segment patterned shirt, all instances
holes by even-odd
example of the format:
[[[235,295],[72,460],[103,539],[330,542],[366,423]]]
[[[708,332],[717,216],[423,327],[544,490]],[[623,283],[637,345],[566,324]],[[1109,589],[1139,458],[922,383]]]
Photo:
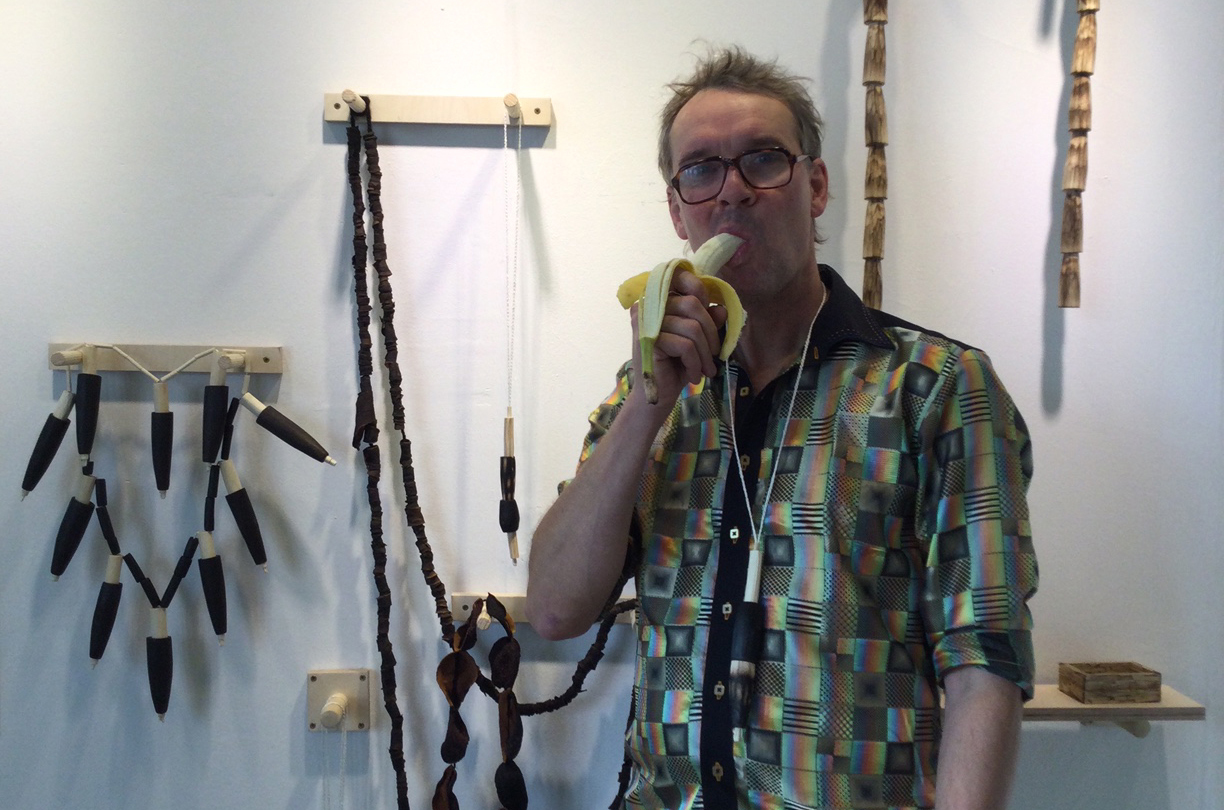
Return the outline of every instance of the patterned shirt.
[[[635,767],[624,805],[629,808],[932,808],[941,724],[939,686],[949,669],[978,665],[1017,684],[1031,698],[1034,666],[1028,600],[1038,587],[1025,493],[1032,473],[1031,448],[1024,422],[983,353],[866,307],[834,271],[820,267],[831,298],[815,323],[789,420],[784,421],[800,363],[758,393],[733,361],[711,380],[687,388],[656,438],[642,478],[637,505],[639,632],[634,708],[626,742]],[[741,606],[753,519],[765,552],[760,596],[766,623],[746,732],[733,741],[728,693],[732,617]],[[594,412],[581,460],[588,459],[628,395],[632,374],[624,367],[613,395]],[[733,457],[727,379],[731,379],[739,460]],[[769,504],[762,503],[777,465]]]

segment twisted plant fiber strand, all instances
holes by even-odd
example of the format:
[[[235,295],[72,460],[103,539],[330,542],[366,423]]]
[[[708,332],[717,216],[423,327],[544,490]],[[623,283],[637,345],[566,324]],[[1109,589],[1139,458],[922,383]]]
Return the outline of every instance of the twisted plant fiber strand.
[[[392,724],[388,751],[396,775],[397,805],[401,810],[410,810],[403,743],[403,717],[396,699],[395,659],[389,633],[391,596],[385,573],[387,556],[382,536],[382,511],[378,485],[382,474],[377,440],[378,430],[372,406],[371,374],[373,370],[369,329],[371,304],[367,289],[363,194],[360,173],[361,137],[353,116],[347,132],[347,166],[353,201],[354,251],[352,260],[354,275],[359,341],[358,361],[360,380],[353,445],[358,449],[363,441],[368,443],[363,452],[367,473],[367,496],[371,511],[370,526],[373,575],[377,590],[377,645],[380,655],[380,674],[385,707]]]
[[[528,704],[520,704],[520,714],[525,717],[555,711],[567,705],[574,700],[581,691],[586,675],[595,668],[603,656],[608,636],[617,616],[637,606],[637,599],[632,599],[616,604],[611,610],[606,611],[599,626],[599,630],[586,655],[577,665],[570,687],[560,695],[544,701]]]
[[[433,553],[426,535],[423,515],[420,508],[411,451],[411,443],[404,430],[404,411],[401,384],[402,376],[398,365],[396,336],[393,323],[394,305],[389,268],[387,264],[381,201],[381,173],[378,160],[377,139],[367,114],[367,130],[364,137],[369,181],[367,190],[373,225],[375,267],[379,277],[379,299],[382,312],[382,332],[384,340],[384,364],[387,369],[395,428],[400,434],[400,462],[405,492],[405,516],[415,536],[415,543],[420,555],[422,573],[435,601],[435,611],[440,623],[443,640],[449,640],[454,632],[454,621],[446,602],[446,589],[435,571]]]
[[[403,717],[396,702],[395,660],[389,635],[391,593],[385,575],[387,556],[382,537],[382,509],[378,486],[382,474],[378,440],[379,433],[372,400],[372,342],[369,329],[372,308],[366,270],[367,245],[364,226],[363,192],[360,173],[360,153],[363,140],[369,178],[365,190],[372,222],[374,266],[377,274],[384,354],[394,427],[400,434],[400,464],[405,494],[405,517],[414,534],[421,561],[422,574],[433,595],[443,639],[450,641],[456,630],[446,600],[446,589],[435,571],[433,553],[427,537],[416,484],[410,442],[405,433],[402,382],[394,323],[394,302],[383,225],[378,144],[369,115],[367,97],[366,132],[362,137],[356,124],[357,116],[351,114],[348,132],[348,171],[353,200],[354,246],[353,262],[359,345],[358,364],[360,379],[353,447],[362,450],[367,470],[367,494],[371,510],[370,529],[374,576],[378,592],[378,644],[385,704],[392,721],[392,740],[389,751],[397,775],[398,807],[409,810],[403,748]],[[578,664],[570,687],[562,694],[543,702],[519,705],[520,717],[555,711],[571,703],[581,691],[585,678],[601,661],[611,628],[618,615],[636,607],[637,600],[615,601],[628,578],[629,561],[601,616],[600,629],[587,654]],[[478,670],[477,686],[496,701],[499,690]]]

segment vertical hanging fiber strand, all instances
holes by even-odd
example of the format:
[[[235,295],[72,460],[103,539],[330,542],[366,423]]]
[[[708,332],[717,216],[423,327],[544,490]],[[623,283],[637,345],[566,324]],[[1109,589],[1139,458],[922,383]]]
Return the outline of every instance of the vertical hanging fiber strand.
[[[383,540],[381,499],[378,490],[381,471],[377,441],[378,431],[372,396],[372,342],[369,331],[371,304],[367,289],[366,259],[367,249],[364,225],[364,197],[360,175],[361,135],[353,114],[347,129],[347,167],[353,203],[354,251],[352,259],[359,340],[358,364],[360,380],[353,445],[358,450],[364,441],[363,456],[367,471],[367,497],[371,511],[370,526],[373,575],[377,591],[377,645],[380,656],[380,671],[384,705],[392,724],[388,752],[396,775],[397,807],[401,810],[409,810],[403,741],[403,716],[397,702],[394,666],[396,662],[389,633],[391,596],[385,573],[387,557]],[[366,118],[369,109],[366,99]]]
[[[387,264],[381,201],[381,174],[378,157],[377,140],[367,114],[367,130],[364,137],[369,178],[367,193],[374,239],[372,248],[379,280],[379,297],[384,348],[384,364],[387,369],[388,388],[391,396],[394,427],[399,432],[400,464],[405,492],[405,513],[407,521],[413,532],[421,561],[422,572],[435,600],[435,608],[444,639],[453,633],[453,619],[447,605],[445,587],[434,570],[432,550],[425,532],[424,519],[419,504],[415,473],[412,463],[411,443],[405,434],[403,397],[400,385],[402,378],[397,360],[396,337],[393,320],[395,310],[389,268]]]
[[[1091,93],[1090,78],[1094,71],[1097,34],[1096,12],[1099,8],[1099,0],[1078,0],[1077,7],[1079,17],[1071,67],[1072,84],[1068,115],[1068,128],[1071,134],[1063,174],[1064,207],[1062,220],[1061,245],[1062,257],[1059,286],[1059,306],[1063,308],[1078,308],[1080,304],[1080,254],[1083,249],[1083,209],[1082,194],[1086,187],[1088,163],[1088,132],[1091,128]]]
[[[887,196],[887,172],[885,150],[888,140],[886,107],[883,92],[886,73],[886,57],[885,26],[887,22],[887,0],[863,0],[864,21],[867,26],[867,37],[864,55],[863,82],[865,89],[865,141],[868,151],[864,196],[867,202],[863,242],[864,273],[862,300],[866,306],[877,309],[882,306],[882,267],[885,226],[885,200]]]

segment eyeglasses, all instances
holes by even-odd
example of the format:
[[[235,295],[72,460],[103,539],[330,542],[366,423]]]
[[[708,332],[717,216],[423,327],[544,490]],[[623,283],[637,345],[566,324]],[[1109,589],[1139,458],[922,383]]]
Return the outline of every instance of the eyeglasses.
[[[704,159],[681,167],[670,183],[684,203],[692,205],[706,202],[718,196],[724,186],[729,168],[733,166],[747,185],[760,190],[777,188],[787,185],[792,178],[795,163],[803,158],[811,159],[810,155],[794,155],[782,147],[769,147],[747,151],[733,158],[717,156]]]

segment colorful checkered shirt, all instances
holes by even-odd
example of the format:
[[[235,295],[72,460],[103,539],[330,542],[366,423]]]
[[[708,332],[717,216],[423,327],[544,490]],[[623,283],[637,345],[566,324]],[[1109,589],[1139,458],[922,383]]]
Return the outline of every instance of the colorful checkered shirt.
[[[637,502],[639,633],[634,709],[626,739],[634,770],[624,805],[629,808],[933,808],[940,723],[939,683],[950,668],[978,665],[1015,683],[1031,698],[1034,666],[1028,600],[1038,587],[1025,494],[1033,466],[1026,426],[983,353],[866,307],[831,268],[821,267],[831,299],[816,322],[790,420],[782,426],[799,363],[762,392],[752,392],[733,361],[711,381],[687,388],[656,439],[643,476]],[[766,624],[746,734],[733,742],[728,697],[731,617],[741,604],[751,524],[763,515],[764,563],[760,597]],[[628,394],[631,378],[626,366],[611,397],[593,413],[582,460],[590,456]],[[742,486],[733,458],[726,383],[734,380],[736,435],[746,486]],[[762,503],[774,465],[779,466],[768,506]]]

